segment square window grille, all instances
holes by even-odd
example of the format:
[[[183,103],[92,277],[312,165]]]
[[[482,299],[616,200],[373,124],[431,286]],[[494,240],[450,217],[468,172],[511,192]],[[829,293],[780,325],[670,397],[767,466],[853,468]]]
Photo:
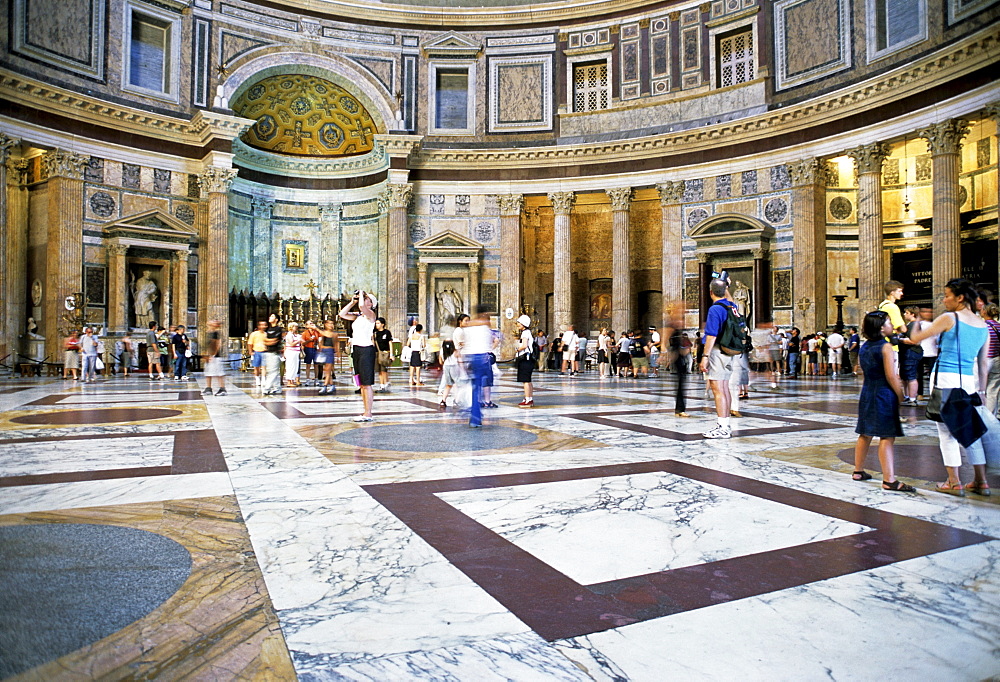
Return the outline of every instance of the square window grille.
[[[719,84],[721,88],[748,82],[754,78],[754,53],[752,32],[748,31],[719,39],[718,47],[719,77]]]
[[[608,70],[606,61],[601,63],[582,64],[574,66],[574,111],[593,111],[607,109],[609,105],[608,84]]]

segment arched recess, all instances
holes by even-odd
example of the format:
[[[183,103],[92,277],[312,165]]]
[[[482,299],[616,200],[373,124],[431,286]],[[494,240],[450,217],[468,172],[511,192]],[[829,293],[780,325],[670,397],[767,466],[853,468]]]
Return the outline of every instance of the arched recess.
[[[221,86],[222,106],[226,108],[246,89],[263,78],[278,75],[312,75],[331,81],[351,92],[365,107],[374,119],[380,133],[389,132],[395,128],[396,118],[392,104],[393,96],[371,74],[349,60],[332,55],[318,55],[309,53],[281,51],[258,55],[237,66]]]

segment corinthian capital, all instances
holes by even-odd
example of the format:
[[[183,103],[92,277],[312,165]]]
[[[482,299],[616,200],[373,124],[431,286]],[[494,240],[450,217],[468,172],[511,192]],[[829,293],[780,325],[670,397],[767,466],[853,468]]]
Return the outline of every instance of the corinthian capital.
[[[267,218],[271,217],[274,205],[274,202],[260,197],[251,197],[251,206],[252,212],[255,217]]]
[[[548,193],[548,197],[556,214],[569,214],[575,202],[575,194],[572,192],[555,192]]]
[[[397,183],[391,183],[387,185],[386,194],[386,202],[389,208],[398,208],[407,209],[412,201],[413,186],[409,183],[395,184]]]
[[[106,251],[109,256],[114,257],[125,257],[129,247],[127,244],[111,243],[106,246]]]
[[[17,143],[17,140],[9,137],[0,131],[0,163],[4,163],[7,159],[10,151]]]
[[[631,187],[622,187],[618,188],[607,189],[606,193],[609,197],[613,211],[628,211],[632,200],[633,191]]]
[[[524,201],[523,195],[517,194],[507,194],[505,195],[497,195],[496,198],[501,215],[519,215],[522,209]]]
[[[887,144],[882,142],[876,142],[866,145],[862,145],[846,153],[854,160],[857,174],[860,175],[867,173],[881,173],[882,164],[889,154],[889,148]]]
[[[815,184],[820,181],[822,169],[822,163],[819,159],[811,158],[787,164],[790,178],[793,186],[798,186]]]
[[[186,250],[179,250],[173,252],[172,256],[172,260],[176,263],[187,263],[189,259],[190,252]]]
[[[208,166],[198,177],[198,181],[201,188],[208,193],[227,193],[238,172],[236,169],[230,169]]]
[[[682,181],[669,181],[655,185],[659,194],[661,206],[677,205],[683,203],[683,196],[685,189],[685,183]]]
[[[84,176],[84,170],[89,160],[86,156],[59,149],[55,149],[42,156],[43,168],[47,177],[61,176],[66,178],[82,180]]]
[[[27,159],[7,159],[7,184],[11,187],[19,187],[27,183],[29,165]]]
[[[962,139],[969,133],[970,126],[967,120],[959,118],[948,120],[925,128],[917,134],[926,139],[929,152],[934,156],[944,154],[956,154],[960,152]]]
[[[1000,121],[1000,100],[987,105],[984,108],[984,115],[987,117],[992,118],[996,121]]]

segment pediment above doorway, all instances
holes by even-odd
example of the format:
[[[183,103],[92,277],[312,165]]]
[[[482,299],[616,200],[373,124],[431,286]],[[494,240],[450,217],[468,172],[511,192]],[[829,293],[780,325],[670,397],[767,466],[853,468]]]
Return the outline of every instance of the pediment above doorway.
[[[705,219],[690,232],[690,237],[696,242],[698,251],[712,251],[767,250],[770,242],[774,237],[775,231],[773,227],[756,219],[738,214],[722,214]]]
[[[483,248],[481,244],[469,238],[450,230],[430,236],[414,244],[414,248],[417,252],[421,261],[428,262],[444,260],[467,259],[473,259],[478,260]]]
[[[182,221],[158,209],[154,209],[104,223],[101,229],[104,239],[122,244],[137,246],[148,246],[176,250],[188,250],[191,244],[197,240],[197,231]]]

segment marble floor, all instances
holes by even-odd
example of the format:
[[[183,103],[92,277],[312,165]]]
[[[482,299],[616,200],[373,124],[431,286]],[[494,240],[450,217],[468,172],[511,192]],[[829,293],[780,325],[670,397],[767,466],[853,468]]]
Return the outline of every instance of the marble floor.
[[[687,388],[689,419],[674,416],[674,378],[638,380],[536,374],[536,408],[519,410],[520,388],[509,369],[496,386],[484,429],[473,430],[455,409],[439,410],[435,373],[422,388],[407,388],[402,373],[391,392],[376,395],[374,424],[353,423],[360,400],[346,380],[328,397],[306,387],[264,398],[247,375],[231,376],[229,396],[203,396],[201,376],[187,383],[111,378],[87,385],[52,379],[0,378],[0,678],[24,680],[98,679],[437,680],[979,680],[1000,677],[1000,472],[991,472],[996,497],[952,497],[932,489],[943,476],[934,428],[918,408],[903,408],[905,437],[897,440],[897,475],[919,489],[915,495],[882,491],[874,447],[867,462],[873,481],[852,481],[855,410],[859,386],[853,377],[785,380],[775,390],[762,380],[741,405],[732,440],[710,441],[700,436],[714,421],[703,383],[695,378]]]

